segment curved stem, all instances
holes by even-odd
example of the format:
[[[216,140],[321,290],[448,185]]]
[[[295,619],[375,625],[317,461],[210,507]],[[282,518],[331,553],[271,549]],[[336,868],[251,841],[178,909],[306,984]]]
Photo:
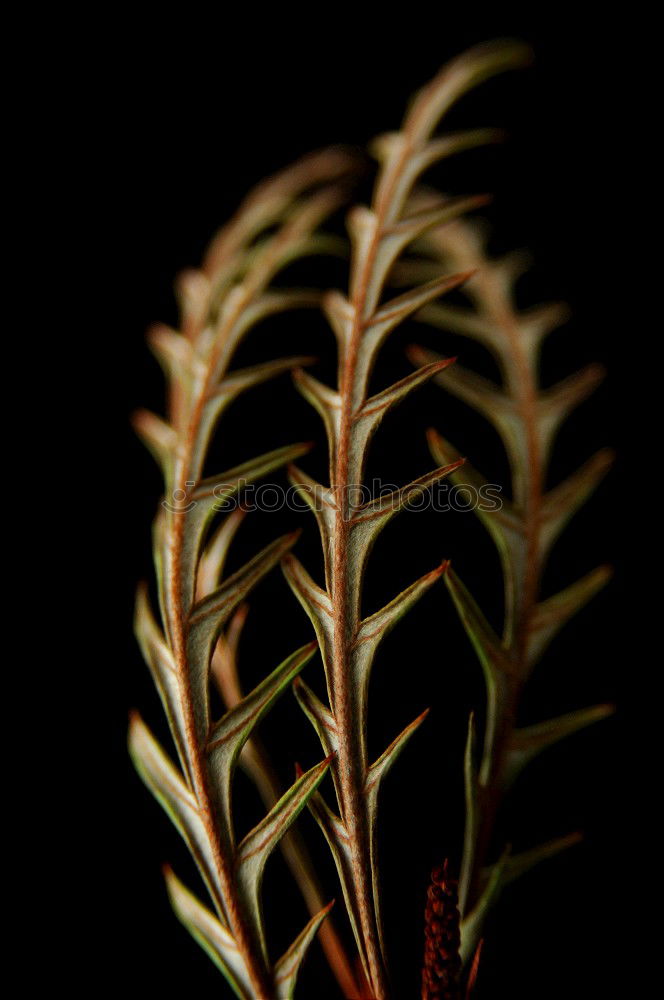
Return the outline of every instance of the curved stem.
[[[244,961],[257,997],[269,1000],[273,995],[273,988],[268,971],[253,938],[235,882],[230,844],[223,844],[220,835],[221,824],[217,822],[205,748],[206,740],[201,742],[197,735],[187,653],[187,636],[190,609],[182,606],[183,551],[185,542],[186,511],[169,511],[165,537],[168,565],[165,615],[180,688],[191,767],[192,790],[212,849],[223,895],[223,912]],[[196,459],[196,445],[201,429],[204,407],[210,393],[218,360],[227,340],[227,331],[233,327],[225,323],[207,359],[204,372],[193,389],[190,405],[190,417],[178,448],[178,465],[174,477],[174,495],[187,497],[192,485],[201,476],[200,459]],[[246,301],[238,300],[230,320],[231,324],[238,319]]]

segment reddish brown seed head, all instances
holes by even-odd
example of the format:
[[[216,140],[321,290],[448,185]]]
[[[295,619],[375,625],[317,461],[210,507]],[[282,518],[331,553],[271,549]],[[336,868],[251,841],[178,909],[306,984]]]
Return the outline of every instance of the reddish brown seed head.
[[[434,868],[427,894],[425,910],[425,943],[422,979],[422,1000],[461,1000],[460,918],[458,907],[458,883],[450,877],[447,859],[443,865]]]

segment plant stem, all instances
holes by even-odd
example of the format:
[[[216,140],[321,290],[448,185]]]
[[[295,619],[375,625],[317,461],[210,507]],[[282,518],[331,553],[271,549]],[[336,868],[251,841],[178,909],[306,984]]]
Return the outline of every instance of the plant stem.
[[[501,340],[500,358],[503,369],[504,389],[513,401],[515,415],[521,426],[524,451],[510,455],[513,505],[521,523],[524,571],[521,583],[514,575],[505,574],[505,609],[503,647],[512,667],[499,717],[490,724],[488,711],[479,779],[477,811],[478,819],[471,855],[465,859],[465,878],[461,890],[462,912],[469,913],[478,901],[481,888],[482,870],[486,862],[496,818],[503,795],[505,755],[516,724],[516,715],[521,692],[529,670],[527,646],[540,587],[541,568],[540,545],[544,466],[537,426],[538,383],[536,355],[525,343],[519,319],[508,291],[509,283],[499,265],[489,263],[464,225],[459,223],[429,237],[430,243],[437,247],[445,262],[477,270],[467,290],[479,314]]]
[[[213,656],[212,672],[221,696],[228,710],[239,703],[242,697],[237,666],[237,646],[248,608],[244,606],[238,609],[228,628],[226,636],[221,638]],[[309,852],[296,827],[292,827],[281,839],[280,846],[285,859],[299,887],[310,914],[315,915],[324,907],[325,902]],[[251,736],[242,750],[240,762],[255,784],[268,812],[282,795],[278,779],[271,765],[269,757],[259,738]],[[345,997],[358,998],[362,995],[352,965],[332,920],[329,916],[320,927],[318,937],[330,967]]]

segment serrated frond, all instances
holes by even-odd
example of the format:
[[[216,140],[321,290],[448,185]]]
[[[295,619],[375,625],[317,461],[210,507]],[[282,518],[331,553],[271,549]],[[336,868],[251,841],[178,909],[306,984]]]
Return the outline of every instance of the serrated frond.
[[[604,371],[595,364],[544,391],[539,388],[537,372],[539,350],[543,337],[567,318],[567,308],[557,303],[519,313],[515,304],[514,284],[525,264],[522,254],[495,261],[487,260],[484,235],[477,226],[459,221],[424,234],[417,246],[427,256],[410,263],[410,275],[426,275],[432,266],[476,269],[463,290],[472,308],[433,303],[417,313],[417,320],[476,339],[495,355],[503,380],[499,386],[456,364],[434,376],[437,382],[483,415],[498,431],[510,462],[512,499],[474,508],[499,550],[504,580],[505,616],[502,638],[494,633],[471,595],[451,570],[445,581],[483,668],[488,696],[481,766],[476,774],[471,749],[466,756],[466,828],[461,883],[462,911],[465,915],[464,958],[473,954],[488,905],[498,892],[509,866],[506,855],[487,880],[481,872],[502,793],[524,765],[542,748],[608,713],[603,705],[522,730],[514,729],[522,685],[556,633],[608,580],[611,572],[603,566],[549,600],[539,601],[540,580],[551,547],[573,513],[584,502],[609,468],[612,454],[604,449],[564,483],[544,495],[549,454],[556,434],[565,418],[600,382]],[[434,431],[429,431],[429,444],[436,462],[452,462],[459,453]],[[428,365],[442,358],[438,354],[415,346],[408,353],[413,365]],[[490,485],[468,464],[462,476],[482,497]],[[429,211],[443,199],[428,197]]]
[[[311,360],[307,357],[279,359],[232,372],[229,368],[241,340],[256,324],[289,309],[318,307],[320,291],[271,287],[271,280],[287,265],[308,252],[338,252],[338,241],[318,238],[313,232],[347,197],[344,180],[355,160],[341,150],[327,150],[308,158],[257,188],[211,245],[202,271],[188,271],[179,278],[180,331],[157,325],[148,338],[168,380],[168,415],[164,420],[142,411],[135,418],[136,427],[163,467],[166,489],[153,534],[162,625],[155,623],[143,592],[137,604],[137,634],[165,707],[186,780],[174,769],[141,722],[134,718],[130,732],[131,752],[143,777],[174,818],[198,863],[218,913],[218,921],[171,876],[168,888],[179,916],[226,974],[238,995],[247,998],[288,995],[278,983],[294,982],[294,972],[281,966],[277,983],[267,955],[258,905],[258,886],[267,855],[306,800],[306,793],[325,769],[316,769],[287,793],[240,846],[240,860],[234,844],[230,788],[234,766],[256,724],[312,654],[314,646],[305,647],[287,660],[243,699],[236,675],[225,687],[233,703],[220,722],[210,725],[210,663],[223,661],[223,642],[216,648],[223,626],[256,583],[280,560],[296,539],[294,534],[275,541],[225,581],[223,575],[228,548],[245,514],[235,500],[243,485],[293,462],[309,449],[298,444],[274,450],[224,473],[202,478],[209,444],[224,410],[241,393]],[[206,533],[216,513],[231,512],[204,548]],[[309,935],[306,931],[290,957],[299,959]]]
[[[338,736],[338,757],[334,765],[337,798],[344,827],[343,848],[334,825],[321,805],[323,824],[334,853],[359,950],[373,997],[383,1000],[387,994],[378,900],[375,855],[376,808],[366,784],[370,769],[366,751],[367,692],[372,661],[379,642],[400,617],[444,572],[444,564],[411,586],[381,610],[361,621],[361,591],[366,559],[380,528],[409,500],[453,470],[440,468],[388,498],[378,498],[358,508],[352,498],[361,487],[369,443],[384,414],[411,390],[447,366],[437,362],[427,371],[402,381],[367,400],[367,385],[384,338],[400,323],[472,277],[473,269],[442,270],[430,281],[385,301],[386,284],[404,250],[434,228],[448,225],[462,213],[478,207],[486,198],[441,199],[430,205],[409,205],[411,189],[423,171],[443,157],[497,137],[489,131],[433,137],[439,121],[460,96],[486,77],[523,62],[527,49],[512,42],[477,47],[454,62],[417,94],[399,132],[377,142],[380,168],[371,205],[354,207],[346,221],[352,247],[348,294],[337,292],[326,294],[322,302],[338,344],[338,386],[331,390],[303,373],[296,376],[299,387],[321,415],[326,426],[330,456],[330,489],[312,483],[312,496],[326,508],[316,511],[324,549],[326,573],[325,590],[316,586],[293,556],[285,561],[284,572],[315,626],[323,656],[331,713]],[[312,713],[320,728],[321,709]],[[298,473],[300,489],[307,485]]]

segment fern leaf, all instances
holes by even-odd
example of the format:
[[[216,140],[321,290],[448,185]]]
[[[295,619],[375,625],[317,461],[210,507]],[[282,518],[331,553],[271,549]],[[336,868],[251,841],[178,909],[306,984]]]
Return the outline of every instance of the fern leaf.
[[[520,313],[514,308],[514,282],[524,268],[523,254],[496,262],[487,260],[480,229],[460,220],[425,234],[418,245],[428,256],[411,264],[410,274],[427,274],[431,259],[438,265],[476,270],[463,289],[473,308],[430,304],[415,318],[482,342],[495,355],[504,381],[498,386],[456,364],[436,374],[435,380],[491,421],[501,437],[510,462],[512,501],[476,510],[500,552],[505,588],[505,620],[502,638],[495,635],[471,595],[451,570],[445,581],[483,668],[488,696],[481,766],[475,774],[474,753],[469,747],[466,762],[467,816],[461,884],[462,912],[466,919],[465,958],[472,956],[490,903],[494,900],[511,863],[505,857],[483,885],[482,868],[499,802],[507,785],[541,748],[610,713],[606,706],[583,710],[533,727],[515,730],[515,720],[523,684],[555,634],[610,578],[610,569],[601,567],[555,596],[540,601],[540,580],[549,551],[568,520],[598,484],[611,464],[611,452],[603,450],[567,481],[546,494],[543,490],[551,445],[565,417],[591,393],[604,376],[601,367],[593,364],[548,390],[540,390],[537,376],[538,350],[545,335],[566,319],[566,308],[555,304]],[[430,448],[436,462],[452,462],[459,454],[434,431],[429,433]],[[414,364],[431,366],[441,356],[420,348],[412,348],[408,353]],[[467,464],[463,476],[481,492],[488,484]],[[435,210],[436,197],[428,198],[430,211]]]
[[[442,468],[412,484],[385,504],[379,500],[354,511],[351,492],[361,486],[369,442],[384,413],[414,387],[446,366],[440,363],[414,379],[402,381],[367,401],[367,387],[380,347],[393,328],[472,276],[472,268],[440,273],[424,284],[383,302],[387,279],[404,250],[430,230],[483,203],[485,197],[453,199],[411,211],[406,202],[420,173],[438,159],[496,136],[486,132],[437,138],[433,134],[441,118],[462,94],[486,77],[524,61],[526,49],[514,42],[475,48],[445,69],[415,97],[400,132],[378,141],[380,168],[371,207],[356,206],[348,216],[351,256],[348,294],[335,292],[325,295],[322,303],[338,343],[338,385],[327,388],[307,374],[297,373],[297,385],[323,418],[327,432],[330,464],[330,488],[313,485],[315,498],[324,500],[325,511],[316,511],[324,549],[326,573],[325,589],[316,586],[293,557],[288,557],[283,570],[313,623],[321,645],[333,726],[338,734],[338,755],[333,765],[342,832],[321,806],[319,813],[337,864],[358,947],[373,997],[384,1000],[387,990],[377,892],[378,878],[374,849],[376,811],[365,794],[369,765],[366,752],[367,689],[372,660],[378,643],[418,597],[442,575],[444,565],[423,577],[387,606],[363,621],[360,616],[362,577],[370,547],[381,526],[415,492],[423,490],[452,470]]]
[[[216,919],[171,876],[168,883],[175,910],[226,975],[239,997],[274,996],[278,989],[266,949],[258,904],[259,881],[268,852],[305,801],[313,781],[310,775],[288,792],[240,847],[241,861],[234,846],[230,788],[235,762],[254,726],[311,655],[312,647],[297,652],[213,727],[210,718],[210,666],[219,633],[235,608],[294,543],[295,534],[276,540],[225,581],[223,571],[229,546],[244,515],[237,508],[204,546],[214,516],[227,510],[244,484],[290,463],[305,453],[308,446],[293,445],[264,454],[219,476],[202,478],[209,443],[226,406],[241,393],[312,359],[301,357],[277,360],[233,372],[230,367],[239,342],[258,321],[290,309],[318,307],[321,294],[315,290],[272,288],[270,283],[285,266],[302,255],[337,245],[313,236],[319,224],[347,198],[346,185],[336,183],[353,169],[353,160],[340,150],[322,151],[260,186],[211,245],[202,271],[188,271],[179,279],[180,331],[159,325],[150,332],[150,342],[168,381],[168,416],[164,419],[142,412],[135,419],[136,427],[163,467],[166,494],[154,526],[154,551],[162,624],[158,627],[141,592],[137,607],[137,634],[162,699],[186,780],[181,776],[136,717],[130,727],[131,752],[142,777],[173,818],[198,863],[217,912]],[[249,856],[249,842],[258,847],[253,861]],[[254,842],[263,833],[266,839],[263,845]]]

